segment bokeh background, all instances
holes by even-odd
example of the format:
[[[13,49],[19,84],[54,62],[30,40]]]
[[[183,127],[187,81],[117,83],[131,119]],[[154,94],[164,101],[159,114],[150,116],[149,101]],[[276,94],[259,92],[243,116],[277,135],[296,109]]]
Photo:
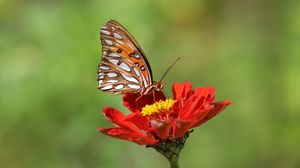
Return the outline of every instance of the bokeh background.
[[[255,167],[290,168],[300,167],[300,103],[299,99],[300,87],[300,1],[294,0],[279,1],[265,0],[191,0],[183,1],[163,0],[146,1],[134,0],[84,0],[47,1],[27,0],[0,0],[0,157],[0,168],[116,168],[163,168],[168,167],[167,161],[152,149],[146,149],[133,143],[111,138],[96,132],[97,128],[112,125],[101,115],[101,108],[108,106],[116,107],[127,114],[128,110],[121,106],[121,96],[105,94],[97,90],[97,66],[101,58],[101,48],[98,29],[110,19],[115,19],[124,25],[136,38],[147,55],[153,70],[154,77],[157,81],[173,61],[180,56],[182,58],[164,80],[166,84],[165,91],[171,96],[170,88],[173,82],[191,81],[194,86],[215,86],[218,100],[230,99],[235,102],[221,114],[202,126],[195,129],[188,140],[180,158],[180,163],[183,168],[191,167],[220,168],[251,168]]]

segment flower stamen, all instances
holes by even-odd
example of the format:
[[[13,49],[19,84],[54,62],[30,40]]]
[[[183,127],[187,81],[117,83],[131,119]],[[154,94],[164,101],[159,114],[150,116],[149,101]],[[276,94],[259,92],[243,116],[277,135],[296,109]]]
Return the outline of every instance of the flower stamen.
[[[144,107],[143,107],[141,112],[142,116],[149,116],[157,114],[161,114],[162,113],[167,114],[172,112],[171,110],[173,106],[176,101],[176,100],[171,99],[167,99],[163,101],[161,100],[152,104],[153,105],[147,105]]]

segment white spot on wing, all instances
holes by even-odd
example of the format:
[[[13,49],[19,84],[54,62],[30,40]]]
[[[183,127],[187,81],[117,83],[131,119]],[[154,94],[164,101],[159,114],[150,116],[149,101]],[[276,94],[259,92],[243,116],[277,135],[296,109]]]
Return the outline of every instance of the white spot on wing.
[[[111,53],[107,56],[115,57],[119,57],[121,56],[115,53]]]
[[[106,30],[101,30],[102,33],[106,35],[110,35],[110,32]]]
[[[140,89],[140,86],[139,85],[129,84],[128,83],[128,87],[135,89]]]
[[[144,84],[145,89],[148,85],[147,80],[146,80],[144,75],[142,75],[142,77]]]
[[[106,44],[109,45],[113,45],[112,41],[108,40],[105,40]]]
[[[114,83],[118,82],[118,80],[108,80],[105,82]]]
[[[137,59],[141,58],[140,57],[140,55],[137,54],[133,56],[136,58]]]
[[[118,41],[119,44],[123,45],[126,44],[122,41]]]
[[[113,34],[115,38],[120,39],[122,39],[122,36],[119,34],[115,33]]]
[[[104,90],[108,90],[112,88],[114,86],[112,85],[109,85],[105,86],[99,89]]]
[[[107,70],[110,68],[108,66],[102,65],[98,67],[100,68],[98,69]]]
[[[124,88],[124,85],[122,84],[120,84],[116,86],[115,89],[120,89]]]
[[[113,59],[109,59],[110,62],[116,65],[118,65],[116,64],[120,61],[119,60]]]
[[[124,62],[122,62],[119,66],[120,68],[125,70],[129,72],[131,71],[131,70],[128,65]]]
[[[131,77],[123,73],[120,74],[128,81],[133,82],[138,84],[139,83],[137,79],[133,77]]]
[[[134,67],[133,69],[137,76],[140,76],[140,73],[138,69]]]
[[[117,77],[119,75],[117,73],[111,72],[106,75],[109,77]]]

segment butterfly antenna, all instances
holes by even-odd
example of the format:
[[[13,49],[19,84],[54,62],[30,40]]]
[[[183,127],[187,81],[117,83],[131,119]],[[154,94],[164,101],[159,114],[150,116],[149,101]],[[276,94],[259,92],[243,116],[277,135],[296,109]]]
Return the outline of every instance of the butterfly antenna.
[[[176,63],[178,61],[182,58],[180,57],[178,57],[173,63],[172,65],[168,67],[168,68],[165,72],[160,81],[160,83],[169,71]]]

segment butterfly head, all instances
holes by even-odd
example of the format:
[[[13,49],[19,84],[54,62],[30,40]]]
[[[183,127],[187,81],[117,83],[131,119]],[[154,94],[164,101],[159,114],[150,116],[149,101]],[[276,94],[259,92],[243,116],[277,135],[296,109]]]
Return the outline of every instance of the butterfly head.
[[[164,87],[164,83],[160,82],[154,82],[154,84],[153,85],[156,91],[162,91],[163,87]]]

